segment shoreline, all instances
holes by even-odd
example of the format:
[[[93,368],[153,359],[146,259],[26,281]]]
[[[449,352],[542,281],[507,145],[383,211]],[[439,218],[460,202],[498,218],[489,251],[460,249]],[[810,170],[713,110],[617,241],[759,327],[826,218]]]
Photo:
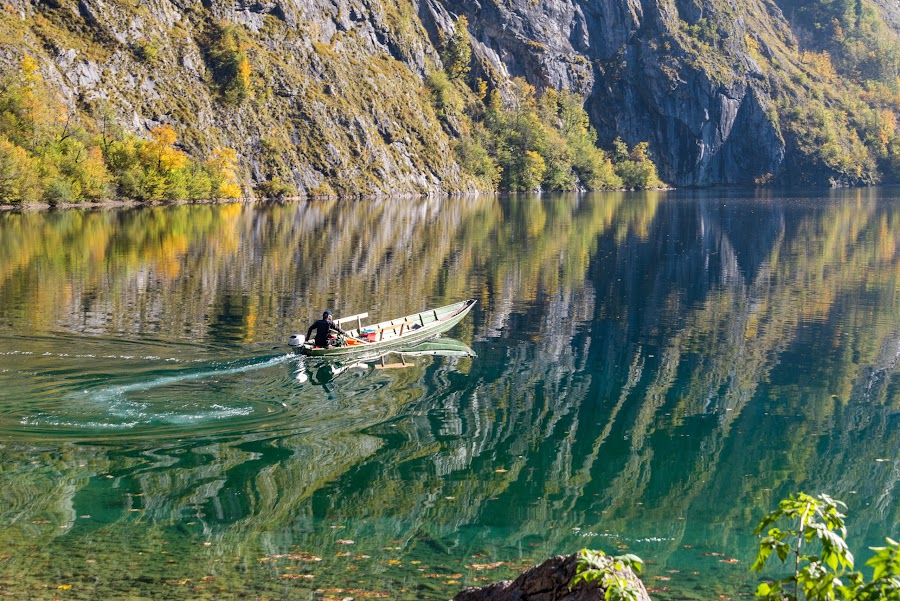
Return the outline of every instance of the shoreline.
[[[215,204],[238,203],[247,204],[263,200],[272,200],[247,197],[232,199],[177,200],[169,201],[157,201],[147,202],[132,200],[111,200],[96,202],[62,203],[53,204],[47,203],[0,204],[0,211],[45,211],[61,209],[115,209],[141,207],[170,206],[204,204]],[[288,197],[283,200],[300,200],[305,197]]]
[[[304,195],[273,197],[249,197],[191,200],[140,201],[134,200],[108,200],[97,202],[60,203],[54,204],[46,203],[0,204],[0,211],[35,211],[65,209],[112,209],[140,207],[178,206],[185,205],[242,204],[250,204],[260,202],[292,202],[308,200],[358,200],[391,198],[402,199],[421,198],[442,196],[446,197],[463,196],[479,196],[485,194],[499,195],[499,193],[474,190],[462,192],[435,192],[422,194],[410,193],[386,194],[359,194],[339,196],[312,196]]]
[[[477,197],[482,195],[505,196],[521,194],[523,192],[484,191],[472,190],[459,192],[434,192],[421,194],[413,193],[383,194],[358,194],[338,196],[308,196],[302,195],[278,197],[250,197],[192,200],[141,201],[133,200],[109,200],[97,202],[62,203],[53,204],[47,203],[0,204],[0,212],[9,211],[45,211],[61,209],[114,209],[144,207],[227,204],[231,203],[248,204],[260,202],[290,202],[316,200],[338,200],[405,199],[440,197]],[[538,191],[525,194],[547,194],[570,193],[582,194],[600,192],[647,192],[654,191],[665,192],[677,190],[674,186],[662,188],[598,190]]]

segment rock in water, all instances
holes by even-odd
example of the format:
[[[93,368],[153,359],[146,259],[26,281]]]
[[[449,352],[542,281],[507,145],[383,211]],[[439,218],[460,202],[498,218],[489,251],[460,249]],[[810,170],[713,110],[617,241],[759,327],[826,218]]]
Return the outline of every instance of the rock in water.
[[[465,589],[454,597],[453,601],[603,601],[605,591],[594,583],[580,583],[570,590],[569,585],[576,572],[577,554],[563,556],[556,556],[526,571],[513,581],[504,581],[483,587]],[[643,584],[631,570],[627,568],[623,573],[629,581],[633,583],[638,590],[638,600],[649,601],[649,596]],[[611,563],[612,559],[604,558]]]

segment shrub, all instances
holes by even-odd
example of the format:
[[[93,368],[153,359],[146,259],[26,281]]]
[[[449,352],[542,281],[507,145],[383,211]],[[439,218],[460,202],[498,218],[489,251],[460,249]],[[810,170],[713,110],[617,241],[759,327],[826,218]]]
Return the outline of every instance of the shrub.
[[[258,184],[255,189],[258,195],[264,198],[282,198],[297,195],[297,189],[293,184],[285,182],[277,176]]]
[[[221,24],[214,27],[207,53],[215,82],[219,85],[225,101],[232,104],[239,104],[252,95],[251,80],[250,76],[252,72],[248,52],[251,46],[249,39],[244,31],[240,27],[230,24]]]
[[[800,492],[781,501],[777,509],[765,516],[756,529],[757,534],[764,534],[752,570],[759,571],[773,554],[783,563],[793,563],[793,573],[779,580],[760,584],[755,597],[769,601],[834,601],[839,598],[845,601],[872,601],[879,599],[895,601],[900,599],[900,544],[888,538],[886,547],[872,548],[876,554],[865,564],[873,568],[873,579],[867,583],[861,573],[853,572],[854,558],[845,541],[844,504],[824,494],[814,497]]]
[[[132,51],[137,59],[142,62],[150,64],[155,63],[159,52],[159,48],[157,44],[148,40],[144,40],[134,43],[131,47]]]

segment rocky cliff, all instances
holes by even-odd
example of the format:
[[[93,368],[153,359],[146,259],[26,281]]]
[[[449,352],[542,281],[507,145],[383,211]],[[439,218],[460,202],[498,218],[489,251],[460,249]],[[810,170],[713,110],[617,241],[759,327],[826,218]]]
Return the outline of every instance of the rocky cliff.
[[[835,162],[802,159],[804,139],[792,140],[783,123],[791,105],[824,93],[826,105],[840,105],[838,96],[847,93],[817,72],[811,56],[805,55],[795,32],[778,3],[772,0],[753,0],[746,2],[703,0],[560,0],[529,2],[447,0],[449,10],[469,15],[480,58],[490,67],[507,74],[524,76],[540,85],[576,89],[585,95],[592,121],[607,145],[618,135],[631,143],[648,140],[666,180],[677,185],[750,184],[780,179],[788,181],[842,179]],[[895,3],[883,2],[869,7],[894,49],[899,10]],[[814,45],[817,32],[806,29],[803,35]],[[792,9],[790,0],[782,3]]]
[[[631,146],[645,140],[664,180],[677,186],[782,182],[864,184],[892,178],[896,164],[897,77],[859,77],[850,88],[840,68],[855,65],[849,58],[835,71],[817,38],[808,13],[801,24],[792,21],[795,9],[790,0],[552,0],[120,0],[8,0],[0,10],[0,63],[10,73],[26,53],[38,59],[43,77],[60,90],[70,110],[86,113],[110,106],[117,121],[138,134],[164,122],[174,126],[185,149],[202,154],[219,145],[237,149],[246,189],[264,182],[284,182],[300,192],[349,193],[461,191],[481,186],[462,165],[456,143],[466,126],[443,120],[426,83],[428,74],[445,68],[441,54],[459,16],[467,16],[473,51],[468,86],[477,91],[479,78],[501,92],[510,77],[523,77],[538,88],[571,89],[584,96],[586,109],[604,147],[620,137]],[[875,17],[887,57],[894,48],[899,10],[888,1],[871,4],[855,2]],[[222,73],[221,45],[245,58],[234,74]],[[235,97],[229,77],[242,86]]]
[[[89,111],[101,101],[111,104],[119,122],[139,133],[165,122],[174,126],[186,147],[201,154],[221,145],[235,148],[247,167],[244,179],[259,182],[275,178],[295,183],[301,191],[374,192],[424,192],[437,189],[463,190],[471,185],[454,160],[449,137],[440,127],[423,84],[424,71],[440,61],[411,4],[379,4],[364,0],[259,2],[243,0],[237,2],[64,0],[37,2],[14,0],[6,4],[0,25],[0,52],[6,69],[13,70],[24,52],[39,58],[43,75],[61,90],[70,108]],[[218,40],[222,24],[233,24],[241,32],[238,42],[250,61],[249,89],[242,102],[226,102],[210,51]]]

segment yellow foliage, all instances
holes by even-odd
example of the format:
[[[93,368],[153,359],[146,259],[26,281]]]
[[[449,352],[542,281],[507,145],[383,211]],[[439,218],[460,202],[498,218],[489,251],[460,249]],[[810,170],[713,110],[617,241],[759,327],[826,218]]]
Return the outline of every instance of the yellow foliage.
[[[241,198],[241,189],[238,183],[225,181],[220,184],[219,189],[219,196],[222,198]]]
[[[763,66],[765,61],[759,51],[759,43],[757,39],[748,34],[745,34],[745,41],[747,48],[749,54],[758,65]]]
[[[485,80],[479,78],[477,81],[477,89],[476,94],[479,100],[483,102],[486,97],[488,88]]]
[[[882,109],[878,114],[878,129],[879,139],[882,146],[882,151],[886,151],[889,143],[895,136],[897,123],[895,113],[889,109]]]
[[[25,81],[31,83],[35,83],[41,80],[41,76],[37,62],[35,58],[28,54],[25,54],[22,59],[20,65]]]
[[[171,171],[183,168],[188,163],[186,154],[172,146],[177,139],[177,134],[170,125],[165,124],[150,131],[153,141],[142,148],[145,159],[156,163],[156,168],[162,171]]]
[[[32,202],[38,200],[37,180],[37,170],[35,162],[28,154],[25,149],[12,143],[0,134],[0,201],[14,204]]]
[[[251,82],[250,83],[251,66],[249,61],[247,58],[243,58],[238,65],[238,75],[242,82],[245,87],[249,87]]]
[[[239,198],[243,195],[236,174],[237,164],[237,155],[235,149],[224,147],[226,148],[215,148],[210,155],[206,162],[207,166],[213,174],[215,178],[221,180],[217,190],[217,196],[220,198]]]
[[[535,190],[539,188],[547,167],[544,159],[538,152],[529,150],[524,153],[524,160],[525,164],[523,172],[523,179],[524,189],[529,190]]]
[[[177,139],[177,135],[173,128],[169,124],[165,124],[155,128],[151,131],[151,136],[155,142],[162,146],[171,146]]]
[[[817,74],[824,79],[834,79],[836,76],[836,72],[832,64],[830,54],[826,51],[819,53],[804,51],[801,58],[803,63],[808,65],[811,71]]]

